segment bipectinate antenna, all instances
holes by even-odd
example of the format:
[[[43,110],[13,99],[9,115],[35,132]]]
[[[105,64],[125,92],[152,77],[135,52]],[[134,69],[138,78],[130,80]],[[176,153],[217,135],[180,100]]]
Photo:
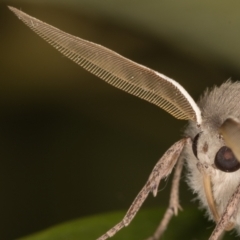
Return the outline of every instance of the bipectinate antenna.
[[[25,13],[12,7],[9,7],[18,17],[22,21],[35,32],[64,55],[79,65],[108,83],[131,94],[143,99],[158,106],[179,119],[192,120],[196,121],[200,126],[201,122],[201,114],[198,107],[192,98],[180,84],[166,76],[134,62],[102,46],[82,39],[64,32]]]

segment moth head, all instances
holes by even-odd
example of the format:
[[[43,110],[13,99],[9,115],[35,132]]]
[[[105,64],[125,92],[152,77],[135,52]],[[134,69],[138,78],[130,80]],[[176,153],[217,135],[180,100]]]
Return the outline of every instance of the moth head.
[[[229,80],[220,86],[216,86],[211,89],[207,89],[197,104],[201,110],[203,119],[200,129],[192,122],[186,132],[192,139],[192,152],[199,161],[203,162],[205,161],[214,166],[214,168],[222,172],[236,172],[239,168],[238,160],[240,159],[240,153],[239,149],[240,143],[240,125],[239,121],[240,119],[239,104],[237,104],[240,100],[239,92],[240,90],[240,86],[239,82],[233,82]],[[209,160],[205,159],[209,157]]]
[[[240,169],[240,163],[237,158],[235,152],[234,153],[232,149],[236,149],[234,148],[230,148],[229,144],[228,146],[227,146],[222,135],[221,134],[217,134],[214,136],[209,136],[209,133],[200,132],[193,138],[192,145],[192,149],[193,153],[197,159],[203,162],[206,162],[212,165],[217,169],[223,172],[234,172]]]
[[[213,164],[215,168],[221,171],[226,172],[234,172],[240,169],[240,147],[239,149],[240,143],[240,123],[237,118],[228,117],[222,124],[219,129],[217,133],[209,131],[202,131],[197,133],[194,137],[192,141],[192,150],[195,157],[199,160],[208,162],[209,164]]]

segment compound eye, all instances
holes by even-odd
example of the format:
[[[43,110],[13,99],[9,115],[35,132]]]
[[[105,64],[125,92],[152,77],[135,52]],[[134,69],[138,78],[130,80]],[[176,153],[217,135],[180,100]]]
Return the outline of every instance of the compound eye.
[[[215,157],[215,161],[214,162],[216,167],[220,170],[224,172],[232,172],[236,171],[240,168],[240,164],[239,162],[234,155],[231,149],[225,146],[224,146],[220,148]]]
[[[194,154],[197,159],[198,159],[197,152],[198,138],[199,140],[200,133],[198,133],[194,138],[192,142],[192,149]]]

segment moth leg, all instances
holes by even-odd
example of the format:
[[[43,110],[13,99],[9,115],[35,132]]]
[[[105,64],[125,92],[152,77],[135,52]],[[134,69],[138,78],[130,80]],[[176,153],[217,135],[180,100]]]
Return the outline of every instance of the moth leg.
[[[224,230],[228,225],[230,223],[230,219],[237,213],[238,207],[240,200],[240,184],[239,184],[236,190],[229,200],[226,208],[223,214],[217,224],[209,239],[210,240],[217,240]]]
[[[150,192],[152,192],[155,197],[157,194],[159,184],[161,179],[167,177],[171,172],[177,161],[188,138],[185,138],[180,140],[170,147],[160,159],[155,166],[152,171],[148,179],[148,180],[133,202],[123,219],[117,224],[103,235],[99,238],[96,240],[103,240],[107,239],[115,234],[124,227],[128,226],[138,211]]]
[[[211,211],[215,221],[217,223],[219,222],[221,218],[218,211],[218,206],[217,206],[213,196],[212,185],[211,180],[211,176],[214,175],[216,170],[213,167],[213,166],[206,163],[202,163],[198,162],[197,165],[198,169],[201,173],[203,177],[204,190],[205,192],[208,204],[209,207]],[[234,227],[234,223],[229,221],[227,225],[224,228],[225,231],[229,231],[233,229]],[[230,221],[230,218],[229,219]]]
[[[169,205],[158,227],[152,237],[151,237],[146,240],[156,240],[160,239],[160,238],[166,229],[173,215],[177,216],[179,208],[181,211],[182,209],[179,203],[179,185],[182,171],[183,167],[184,159],[183,157],[180,157],[177,164],[176,169],[175,169],[173,178],[172,183],[170,198]]]
[[[210,210],[216,223],[218,222],[220,218],[215,201],[213,196],[211,179],[211,175],[215,174],[215,169],[210,165],[206,163],[197,162],[197,167],[198,169],[202,175],[203,179],[203,182],[204,190],[208,204]]]

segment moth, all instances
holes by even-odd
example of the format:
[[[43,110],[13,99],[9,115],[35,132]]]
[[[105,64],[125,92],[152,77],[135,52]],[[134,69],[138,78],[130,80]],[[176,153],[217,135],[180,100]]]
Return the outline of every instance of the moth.
[[[210,219],[216,222],[216,226],[209,239],[217,240],[224,231],[235,229],[240,233],[240,212],[239,208],[240,194],[240,152],[239,148],[240,138],[240,109],[239,105],[240,99],[240,82],[227,81],[220,86],[206,91],[197,104],[188,93],[179,83],[164,75],[132,61],[104,47],[71,35],[41,21],[13,7],[8,8],[30,28],[64,55],[79,65],[108,83],[118,88],[158,106],[178,119],[188,120],[188,125],[185,131],[185,137],[172,145],[159,160],[153,169],[146,183],[136,197],[123,219],[99,238],[97,240],[104,240],[111,237],[124,227],[128,226],[149,194],[157,195],[159,182],[170,174],[175,166],[169,205],[158,228],[149,240],[155,240],[160,239],[173,215],[177,215],[179,208],[179,182],[184,162],[188,170],[187,178],[189,185],[197,195],[202,207],[206,209]]]

